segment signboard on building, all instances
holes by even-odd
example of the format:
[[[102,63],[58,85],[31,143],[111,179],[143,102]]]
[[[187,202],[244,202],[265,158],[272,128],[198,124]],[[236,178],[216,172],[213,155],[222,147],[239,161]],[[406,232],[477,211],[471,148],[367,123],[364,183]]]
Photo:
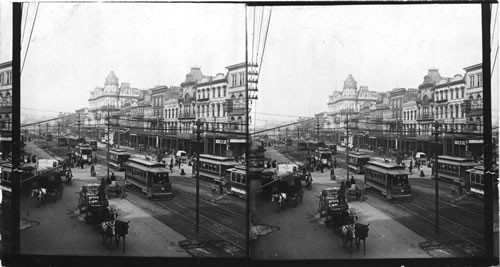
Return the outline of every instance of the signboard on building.
[[[232,143],[246,143],[246,139],[230,139],[229,142]]]
[[[483,140],[482,139],[478,139],[476,140],[469,140],[468,143],[471,144],[483,144]]]
[[[466,141],[464,140],[455,140],[455,144],[458,145],[466,145]]]
[[[216,139],[216,144],[227,144],[227,140],[224,140]]]

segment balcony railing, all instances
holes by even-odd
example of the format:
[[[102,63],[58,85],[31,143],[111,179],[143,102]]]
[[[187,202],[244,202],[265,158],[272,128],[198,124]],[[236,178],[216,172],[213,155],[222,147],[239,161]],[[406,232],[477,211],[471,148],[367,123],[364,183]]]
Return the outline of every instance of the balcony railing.
[[[434,118],[434,116],[433,115],[425,114],[427,115],[423,115],[417,116],[417,121],[420,120],[433,120]]]
[[[196,118],[196,114],[194,112],[192,113],[181,113],[178,118],[181,119],[192,119]]]

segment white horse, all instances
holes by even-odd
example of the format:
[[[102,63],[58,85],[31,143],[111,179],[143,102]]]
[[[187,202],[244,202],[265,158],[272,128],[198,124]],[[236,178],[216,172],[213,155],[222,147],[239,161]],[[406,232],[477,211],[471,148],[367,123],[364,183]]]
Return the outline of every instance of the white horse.
[[[286,201],[287,196],[286,193],[277,193],[272,195],[272,202],[276,202],[278,205],[278,212],[279,212],[284,208]]]
[[[45,200],[47,192],[47,189],[45,188],[36,188],[32,190],[31,198],[32,197],[37,199],[37,207],[40,207],[41,205]]]
[[[101,230],[103,243],[105,243],[106,239],[109,239],[109,249],[111,249],[112,241],[116,234],[115,229],[115,220],[111,220],[113,221],[109,221],[103,222],[101,224]]]

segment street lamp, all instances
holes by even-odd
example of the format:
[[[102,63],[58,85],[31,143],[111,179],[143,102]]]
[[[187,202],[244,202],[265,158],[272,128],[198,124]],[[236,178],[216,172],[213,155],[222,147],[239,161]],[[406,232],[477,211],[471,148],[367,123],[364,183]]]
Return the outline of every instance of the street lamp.
[[[201,138],[200,136],[203,131],[199,128],[201,128],[203,124],[199,119],[195,121],[196,128],[193,127],[193,131],[197,136],[197,147],[196,152],[197,150],[196,171],[196,226],[195,230],[198,235],[199,232],[199,170],[200,166],[199,162],[200,148],[200,144]]]

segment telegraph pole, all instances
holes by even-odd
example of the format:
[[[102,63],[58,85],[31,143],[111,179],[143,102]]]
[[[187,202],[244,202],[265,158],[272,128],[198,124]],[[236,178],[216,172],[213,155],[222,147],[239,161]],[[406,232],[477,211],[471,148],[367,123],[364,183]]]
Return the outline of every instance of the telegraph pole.
[[[196,151],[197,151],[196,172],[196,226],[195,230],[198,235],[199,233],[199,178],[199,170],[200,166],[199,162],[200,148],[200,136],[201,132],[200,128],[202,124],[198,119],[196,123],[197,128],[195,132],[197,136],[197,147]]]
[[[435,226],[435,234],[439,235],[439,201],[438,176],[438,156],[436,152],[435,155],[434,169],[435,177]],[[435,134],[435,141],[437,147],[438,141],[438,129],[439,125],[437,121],[434,122]]]
[[[346,156],[347,178],[347,182],[349,179],[349,117],[349,113],[346,113],[346,133],[347,137],[346,144]]]
[[[110,130],[110,112],[108,108],[107,113],[107,177],[109,180],[109,158],[110,142],[109,138]]]
[[[78,113],[78,119],[77,123],[78,129],[78,139],[80,139],[80,123],[81,125],[80,120],[80,113]]]

